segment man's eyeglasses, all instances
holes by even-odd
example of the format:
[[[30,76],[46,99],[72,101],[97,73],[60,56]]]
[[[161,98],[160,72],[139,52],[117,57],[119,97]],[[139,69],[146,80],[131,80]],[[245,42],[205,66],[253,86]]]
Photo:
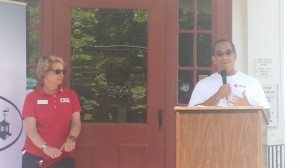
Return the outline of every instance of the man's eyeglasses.
[[[230,56],[233,54],[233,51],[229,49],[228,50],[227,49],[225,53],[221,52],[216,52],[214,55],[218,57],[222,57],[223,55]]]
[[[54,72],[56,72],[54,73],[58,75],[62,73],[63,74],[67,73],[66,72],[66,70],[62,69],[58,69],[54,70],[49,70]]]

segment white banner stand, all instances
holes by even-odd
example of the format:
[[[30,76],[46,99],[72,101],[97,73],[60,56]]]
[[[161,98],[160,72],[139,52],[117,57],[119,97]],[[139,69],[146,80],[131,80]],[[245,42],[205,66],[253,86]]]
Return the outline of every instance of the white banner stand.
[[[21,150],[24,144],[25,134],[25,130],[21,116],[22,107],[26,94],[26,4],[18,2],[0,0],[0,74],[0,168],[21,168]]]

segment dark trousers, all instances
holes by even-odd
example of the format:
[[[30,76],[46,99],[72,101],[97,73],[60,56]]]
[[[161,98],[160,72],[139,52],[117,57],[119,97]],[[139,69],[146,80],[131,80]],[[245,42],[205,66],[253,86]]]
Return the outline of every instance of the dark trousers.
[[[43,158],[41,157],[36,156],[31,154],[27,152],[25,152],[22,157],[22,168],[39,168],[41,164],[41,162]],[[75,159],[70,157],[66,157],[58,161],[58,162],[48,168],[75,168]]]

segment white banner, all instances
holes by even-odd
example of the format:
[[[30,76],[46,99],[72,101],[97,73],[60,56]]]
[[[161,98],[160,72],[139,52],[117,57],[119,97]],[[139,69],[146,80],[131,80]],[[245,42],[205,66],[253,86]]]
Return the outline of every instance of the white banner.
[[[26,4],[17,2],[0,0],[0,82],[0,155],[0,168],[21,168],[21,150],[24,144],[25,134],[25,129],[22,121],[21,112],[26,93]]]

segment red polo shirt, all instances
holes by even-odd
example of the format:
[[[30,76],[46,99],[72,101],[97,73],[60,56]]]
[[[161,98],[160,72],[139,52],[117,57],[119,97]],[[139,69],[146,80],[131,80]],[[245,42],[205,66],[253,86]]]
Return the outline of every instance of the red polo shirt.
[[[28,94],[26,97],[23,108],[22,115],[23,118],[30,117],[36,118],[36,123],[37,131],[47,144],[53,147],[60,149],[66,140],[70,132],[70,130],[72,115],[75,112],[80,112],[82,111],[77,94],[73,90],[65,88],[60,87],[58,92],[52,95],[48,94],[43,91],[42,87],[39,87],[38,89]],[[26,137],[24,148],[27,152],[37,156],[44,157],[46,156],[40,147],[35,146],[30,139]],[[63,156],[74,156],[73,152],[65,152]]]

